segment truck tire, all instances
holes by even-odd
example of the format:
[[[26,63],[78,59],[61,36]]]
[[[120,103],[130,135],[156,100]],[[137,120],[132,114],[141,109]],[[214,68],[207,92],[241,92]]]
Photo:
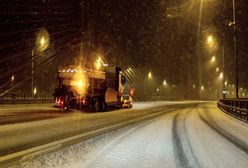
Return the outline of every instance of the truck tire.
[[[67,111],[71,108],[70,107],[69,97],[67,94],[64,98],[64,102],[63,109]]]
[[[106,107],[106,103],[103,101],[101,101],[100,111],[103,112],[105,111]]]
[[[95,100],[93,104],[93,108],[92,111],[95,112],[99,112],[100,110],[100,101],[99,100]]]

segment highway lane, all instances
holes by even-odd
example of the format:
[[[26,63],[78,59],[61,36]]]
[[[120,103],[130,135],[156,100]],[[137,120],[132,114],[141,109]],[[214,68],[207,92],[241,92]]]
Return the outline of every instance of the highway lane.
[[[216,103],[210,103],[206,104],[202,104],[186,106],[174,109],[172,112],[163,114],[159,117],[134,124],[128,126],[90,139],[37,157],[27,157],[12,167],[59,167],[63,168],[70,167],[74,168],[83,167],[109,167],[170,167],[190,167],[227,168],[231,167],[240,168],[246,168],[248,164],[248,124],[242,122],[229,116],[222,112],[216,107]]]
[[[0,105],[0,125],[4,125],[9,124],[19,123],[31,121],[47,119],[51,118],[60,117],[64,115],[64,114],[63,110],[57,109],[56,109],[52,106],[55,104],[10,104],[8,105]]]
[[[105,112],[103,113],[88,113],[75,110],[69,112],[54,108],[53,108],[51,104],[37,106],[33,105],[23,105],[1,106],[0,119],[0,161],[8,161],[10,157],[5,157],[13,154],[24,151],[54,142],[100,129],[123,122],[128,121],[152,114],[159,113],[171,112],[171,109],[177,108],[194,102],[146,102],[144,103],[136,103],[133,109],[125,109]],[[117,127],[123,127],[121,125]]]

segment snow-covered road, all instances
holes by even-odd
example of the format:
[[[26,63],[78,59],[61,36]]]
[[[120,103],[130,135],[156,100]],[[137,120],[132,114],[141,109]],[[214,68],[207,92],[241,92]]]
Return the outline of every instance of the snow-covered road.
[[[246,168],[248,164],[248,125],[229,116],[222,112],[216,107],[216,103],[209,103],[207,104],[193,105],[177,109],[170,113],[167,113],[158,118],[147,120],[141,123],[137,123],[87,140],[37,157],[24,157],[16,164],[10,167],[17,167],[34,168],[32,167],[45,168],[55,167],[64,168],[92,168],[97,167],[102,168],[121,167],[119,168],[134,167],[142,168],[145,167],[198,167],[209,168],[213,167],[220,168]]]
[[[55,108],[51,104],[43,105],[8,105],[0,106],[0,167],[11,160],[18,158],[21,158],[27,154],[41,152],[68,145],[82,140],[118,128],[123,127],[131,123],[136,122],[144,117],[148,117],[155,114],[171,111],[171,108],[176,108],[196,102],[139,102],[134,104],[134,108],[110,111],[102,113],[88,113],[75,110],[70,112]]]

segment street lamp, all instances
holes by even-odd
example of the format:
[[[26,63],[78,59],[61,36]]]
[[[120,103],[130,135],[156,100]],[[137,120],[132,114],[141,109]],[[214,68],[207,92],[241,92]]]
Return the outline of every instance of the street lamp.
[[[15,79],[14,73],[11,77],[11,87],[13,87],[13,83]]]
[[[36,95],[37,93],[37,89],[38,88],[34,87],[33,94]]]
[[[224,76],[222,71],[219,76],[219,79],[223,79]]]
[[[211,35],[210,34],[207,38],[207,43],[210,45],[212,45],[213,41],[213,36]]]
[[[152,73],[150,71],[148,74],[148,79],[152,79]]]
[[[48,46],[48,42],[46,40],[45,36],[40,36],[39,38],[39,35],[37,40],[38,42],[37,51],[41,52],[45,50]],[[35,49],[32,49],[32,56],[31,61],[32,59],[31,65],[31,69],[32,67],[31,72],[31,79],[32,77],[31,82],[31,86],[32,84],[31,89],[33,94],[35,93],[34,90],[34,63]]]
[[[165,79],[163,82],[163,85],[164,87],[167,86],[167,83]]]
[[[213,35],[208,35],[207,38],[207,42],[206,42],[209,48],[212,48],[213,47],[215,42],[214,39]]]
[[[211,63],[214,63],[216,61],[216,57],[214,55],[211,59]]]
[[[232,0],[233,16],[233,21],[231,25],[229,24],[230,26],[233,25],[234,37],[233,36],[234,44],[234,51],[235,61],[236,69],[235,67],[236,71],[236,99],[240,98],[239,97],[238,90],[239,81],[238,78],[238,65],[237,50],[237,40],[236,25],[236,9],[235,0]]]
[[[95,63],[95,67],[97,70],[101,70],[100,69],[102,66],[102,62],[101,57],[98,57],[98,58]]]
[[[206,41],[206,46],[210,52],[211,52],[217,49],[218,45],[218,44],[214,36],[212,35],[208,35]]]
[[[45,39],[43,35],[40,40],[40,46],[43,47],[45,43]]]
[[[98,71],[99,70],[103,67],[107,67],[110,65],[108,64],[103,62],[102,58],[101,57],[100,55],[97,60],[95,62],[95,67]],[[133,69],[129,68],[126,70],[129,71]]]
[[[217,73],[219,71],[219,67],[217,67],[216,70]]]
[[[36,44],[34,48],[32,49],[31,56],[31,90],[32,96],[33,96],[35,92],[33,91],[37,89],[35,88],[34,87],[34,58],[36,53],[38,52],[40,53],[44,51],[48,48],[49,44],[49,34],[47,30],[43,28],[41,29],[40,29],[36,35]]]

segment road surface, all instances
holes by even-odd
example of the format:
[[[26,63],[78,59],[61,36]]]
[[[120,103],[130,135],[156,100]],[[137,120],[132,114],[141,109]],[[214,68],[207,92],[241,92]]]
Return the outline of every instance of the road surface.
[[[57,135],[63,135],[63,137],[69,137],[60,133],[62,127],[67,133],[75,129],[81,133],[84,129],[75,121],[90,121],[81,125],[92,127],[91,122],[97,121],[101,123],[100,126],[112,124],[133,119],[139,116],[143,116],[156,111],[160,115],[126,125],[127,126],[78,142],[68,145],[61,143],[55,145],[35,152],[29,152],[14,160],[12,164],[6,164],[2,166],[11,167],[23,167],[27,168],[40,167],[59,167],[63,168],[70,167],[74,168],[83,167],[108,167],[170,167],[225,167],[246,168],[248,164],[248,124],[228,116],[217,108],[215,103],[194,103],[196,102],[178,103],[178,102],[171,106],[164,102],[158,102],[154,103],[146,103],[136,106],[136,109],[130,110],[129,109],[112,112],[89,114],[81,114],[75,113],[67,114],[63,117],[52,119],[44,119],[44,121],[39,121],[5,125],[0,126],[0,129],[4,133],[9,132],[1,128],[8,127],[13,129],[14,125],[25,126],[25,130],[30,125],[42,130],[45,129],[49,135],[52,132]],[[39,131],[30,135],[24,135],[25,131],[16,136],[26,142],[25,137],[42,135],[46,138],[51,136],[45,136],[43,131]],[[67,122],[72,121],[78,126],[77,130],[73,123],[71,129]],[[39,142],[40,138],[36,138],[36,141],[33,140],[29,143]],[[46,126],[56,126],[56,129],[51,128]],[[44,139],[45,144],[51,142]],[[106,118],[114,118],[114,121],[110,119],[106,120]],[[51,123],[46,125],[47,120]],[[63,120],[63,124],[58,123]],[[42,144],[36,143],[37,146]],[[48,128],[52,129],[49,132]]]

